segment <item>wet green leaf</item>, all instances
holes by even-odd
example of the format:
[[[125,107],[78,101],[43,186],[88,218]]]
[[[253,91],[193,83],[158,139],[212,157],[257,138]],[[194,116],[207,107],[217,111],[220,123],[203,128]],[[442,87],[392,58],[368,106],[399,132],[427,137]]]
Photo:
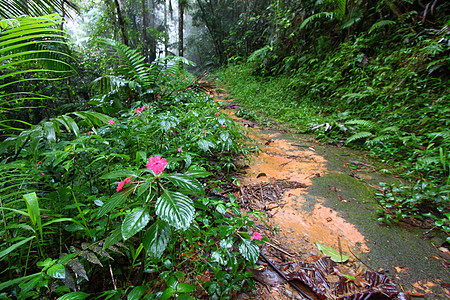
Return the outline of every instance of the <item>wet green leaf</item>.
[[[150,220],[150,216],[148,212],[144,209],[142,209],[128,214],[125,218],[122,224],[122,237],[126,240],[133,236],[140,231],[147,225]]]
[[[239,246],[239,250],[242,255],[243,255],[245,259],[255,264],[258,259],[259,255],[259,247],[255,244],[250,241],[250,240],[242,238],[242,242]]]
[[[349,257],[343,254],[339,253],[339,251],[325,245],[321,244],[316,241],[317,242],[315,242],[319,250],[325,255],[330,257],[333,261],[338,262],[344,262],[348,260],[350,258]]]
[[[193,204],[191,199],[185,195],[178,192],[166,191],[158,198],[156,205],[156,213],[161,219],[165,221],[170,225],[174,227],[178,230],[183,230],[187,229],[190,225],[193,219],[194,213],[194,209]]]
[[[144,247],[149,255],[154,256],[152,257],[160,258],[166,248],[169,241],[171,232],[170,227],[165,221],[158,220],[148,229],[145,235],[143,242]]]

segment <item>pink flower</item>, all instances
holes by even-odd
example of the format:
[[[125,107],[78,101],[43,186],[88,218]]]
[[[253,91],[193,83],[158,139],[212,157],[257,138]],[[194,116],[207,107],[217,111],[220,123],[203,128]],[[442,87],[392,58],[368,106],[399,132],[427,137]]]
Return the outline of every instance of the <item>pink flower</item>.
[[[88,136],[90,136],[90,130],[88,133]]]
[[[139,107],[135,109],[134,112],[135,113],[140,113],[141,112]]]
[[[221,128],[224,128],[225,127],[224,123],[222,126],[221,124]]]
[[[251,235],[251,240],[256,240],[254,239],[261,241],[263,237],[257,232],[254,232],[252,236]]]
[[[157,175],[163,172],[167,164],[167,160],[165,158],[161,158],[160,154],[149,158],[149,162],[146,164],[147,168],[151,170]]]
[[[129,177],[124,180],[119,182],[118,187],[117,185],[116,191],[119,192],[121,191],[124,185],[131,182],[131,178],[133,177]]]
[[[112,125],[116,122],[112,119],[110,119],[108,123],[111,125]]]
[[[206,131],[207,130],[203,129],[203,133],[205,134],[206,137]]]
[[[188,113],[191,113],[193,111],[189,110]]]
[[[147,105],[143,105],[141,108],[141,112],[143,112],[145,110],[146,106]]]
[[[215,97],[211,94],[210,97],[211,98]]]
[[[173,73],[169,74],[172,76],[173,76]]]
[[[38,161],[37,165],[40,165],[38,164],[42,163],[42,161]]]
[[[180,81],[183,82],[184,82],[184,80]]]
[[[215,115],[217,117],[219,113],[220,112],[216,112]]]
[[[177,148],[178,153],[179,152],[182,152],[182,148]]]

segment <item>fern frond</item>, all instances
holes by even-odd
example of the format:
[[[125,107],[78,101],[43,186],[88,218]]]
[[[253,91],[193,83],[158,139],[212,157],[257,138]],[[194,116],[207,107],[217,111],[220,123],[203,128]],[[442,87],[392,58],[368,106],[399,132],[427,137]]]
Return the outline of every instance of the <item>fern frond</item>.
[[[348,144],[354,141],[366,138],[373,136],[374,135],[370,132],[359,132],[355,134],[354,134],[351,136],[346,140],[346,144]]]
[[[307,26],[308,24],[317,19],[322,18],[327,18],[331,20],[332,20],[336,17],[336,13],[334,12],[322,12],[313,15],[305,19],[302,23],[299,28],[300,30]]]
[[[419,166],[423,168],[431,165],[435,165],[440,163],[440,158],[436,156],[434,157],[426,157],[418,158],[418,160],[417,161]]]
[[[379,143],[381,144],[386,141],[391,139],[394,137],[391,135],[381,135],[376,137],[371,140],[366,141],[366,143],[370,146],[372,146]]]
[[[336,0],[337,6],[338,8],[336,10],[337,14],[342,18],[344,18],[345,17],[346,9],[347,0]]]
[[[263,47],[257,50],[256,50],[248,57],[247,62],[259,62],[264,59],[267,55],[267,53],[271,51],[271,47],[268,45],[267,45]]]
[[[378,124],[374,122],[368,120],[364,120],[356,119],[354,120],[350,120],[346,122],[345,121],[345,125],[357,125],[361,127],[366,128],[370,130],[374,130],[378,128]]]
[[[390,126],[388,127],[387,127],[381,130],[380,132],[387,132],[398,133],[399,131],[398,127],[396,126]]]
[[[382,20],[372,25],[368,32],[369,34],[378,29],[385,26],[388,26],[396,24],[396,22],[391,20]]]
[[[434,139],[441,138],[442,140],[442,144],[450,144],[450,130],[443,130],[445,131],[436,132],[428,134],[428,135],[432,140],[430,141],[436,140]]]

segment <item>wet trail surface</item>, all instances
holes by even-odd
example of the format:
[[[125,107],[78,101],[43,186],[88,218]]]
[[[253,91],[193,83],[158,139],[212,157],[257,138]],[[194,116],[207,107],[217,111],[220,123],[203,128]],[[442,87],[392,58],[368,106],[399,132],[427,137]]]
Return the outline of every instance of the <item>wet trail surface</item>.
[[[263,211],[271,231],[261,222],[256,227],[271,241],[261,246],[261,251],[278,267],[288,273],[298,270],[303,263],[315,263],[323,255],[318,249],[315,242],[331,247],[350,257],[346,263],[339,263],[339,269],[357,279],[363,270],[374,270],[386,275],[398,288],[413,299],[450,299],[450,273],[443,248],[438,250],[441,241],[439,237],[435,237],[407,224],[388,226],[380,225],[377,219],[375,194],[379,181],[392,182],[397,180],[376,172],[381,168],[370,161],[367,153],[350,149],[317,144],[311,137],[292,134],[258,125],[234,116],[236,106],[222,90],[215,89],[215,97],[226,113],[248,130],[248,135],[262,151],[249,162],[241,162],[245,166],[240,176],[241,187],[236,196],[243,203],[243,209]],[[260,260],[261,270],[253,270],[257,283],[257,292],[249,298],[262,299],[305,299],[273,270],[265,261]],[[339,277],[334,273],[327,277],[331,282]],[[361,283],[356,280],[352,280],[356,289]],[[338,298],[327,295],[327,299]]]

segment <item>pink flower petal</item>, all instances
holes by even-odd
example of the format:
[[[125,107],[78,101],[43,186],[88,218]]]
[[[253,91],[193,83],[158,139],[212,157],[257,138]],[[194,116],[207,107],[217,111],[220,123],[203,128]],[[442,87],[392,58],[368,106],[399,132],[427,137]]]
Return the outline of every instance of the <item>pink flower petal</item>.
[[[252,236],[251,235],[251,240],[256,240],[254,239],[261,241],[263,237],[257,232],[254,232]]]
[[[149,158],[149,162],[146,163],[147,168],[151,170],[157,175],[163,172],[167,164],[167,160],[165,158],[161,158],[160,154]]]
[[[110,119],[109,122],[110,125],[112,125],[116,122],[112,119]]]

